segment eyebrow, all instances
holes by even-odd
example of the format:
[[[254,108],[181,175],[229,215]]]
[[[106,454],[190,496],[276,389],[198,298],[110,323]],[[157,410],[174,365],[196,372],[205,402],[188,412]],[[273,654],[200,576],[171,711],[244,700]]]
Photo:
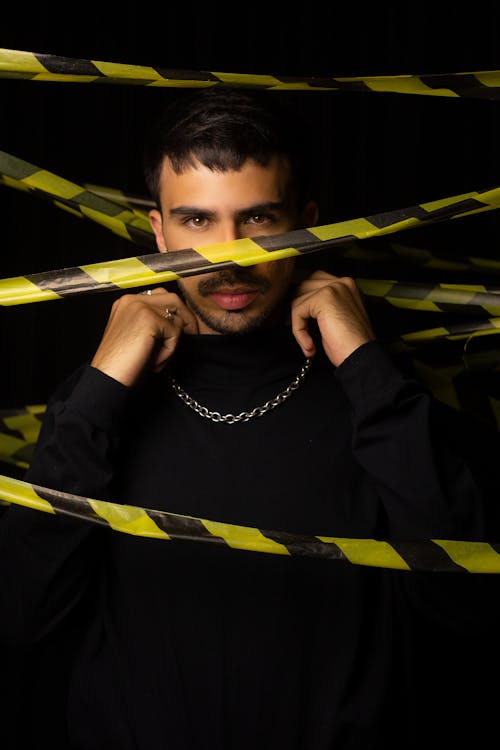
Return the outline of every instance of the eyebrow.
[[[285,207],[284,201],[269,202],[259,203],[237,211],[237,216],[244,217],[254,214],[269,211],[283,211]],[[210,217],[216,215],[217,211],[208,209],[204,209],[198,206],[181,205],[177,207],[170,209],[169,214],[171,216],[201,215]]]

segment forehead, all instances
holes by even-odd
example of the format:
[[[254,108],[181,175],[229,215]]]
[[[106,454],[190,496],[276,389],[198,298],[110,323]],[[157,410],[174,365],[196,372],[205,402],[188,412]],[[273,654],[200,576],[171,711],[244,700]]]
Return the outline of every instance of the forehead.
[[[180,205],[186,205],[215,208],[220,204],[239,207],[243,204],[251,205],[266,201],[285,202],[290,189],[290,168],[287,160],[280,156],[274,156],[265,167],[252,160],[247,160],[239,170],[213,171],[198,162],[193,166],[188,166],[180,174],[174,171],[168,159],[163,162],[160,181],[160,190],[162,207],[170,209]]]

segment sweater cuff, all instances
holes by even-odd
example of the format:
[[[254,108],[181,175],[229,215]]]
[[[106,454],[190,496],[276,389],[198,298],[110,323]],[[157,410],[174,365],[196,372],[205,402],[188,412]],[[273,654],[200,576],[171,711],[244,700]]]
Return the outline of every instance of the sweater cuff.
[[[66,403],[67,407],[77,412],[97,427],[106,431],[113,431],[116,427],[122,421],[130,393],[130,389],[118,381],[90,365],[85,365],[82,374]]]
[[[336,369],[335,373],[352,405],[355,405],[367,399],[384,394],[391,394],[400,389],[402,385],[407,379],[390,358],[378,341],[369,341],[359,347]]]

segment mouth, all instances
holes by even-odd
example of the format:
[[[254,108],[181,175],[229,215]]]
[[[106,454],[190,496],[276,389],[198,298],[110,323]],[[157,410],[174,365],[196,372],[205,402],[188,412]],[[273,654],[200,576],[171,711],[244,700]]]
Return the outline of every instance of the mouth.
[[[222,309],[229,311],[241,310],[249,306],[260,292],[257,290],[241,289],[237,288],[233,289],[225,289],[223,288],[211,293],[210,296],[217,305]]]

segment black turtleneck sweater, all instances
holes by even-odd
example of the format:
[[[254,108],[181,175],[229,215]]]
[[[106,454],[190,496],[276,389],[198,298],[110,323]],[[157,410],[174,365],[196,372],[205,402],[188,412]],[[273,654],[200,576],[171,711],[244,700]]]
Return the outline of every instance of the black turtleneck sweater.
[[[416,718],[413,714],[410,604],[417,574],[337,561],[259,553],[198,541],[164,541],[117,532],[87,521],[11,506],[0,522],[0,561],[3,572],[1,629],[4,642],[41,648],[45,640],[72,645],[63,649],[69,687],[53,711],[61,728],[67,723],[66,747],[81,750],[337,750],[413,747]],[[342,537],[392,539],[481,539],[484,534],[480,493],[466,464],[449,453],[441,432],[435,429],[432,400],[418,384],[402,376],[376,341],[364,345],[336,369],[319,353],[302,385],[285,402],[260,417],[235,424],[216,423],[195,413],[175,395],[168,381],[169,373],[199,403],[223,414],[253,409],[285,390],[305,361],[289,329],[272,329],[245,336],[185,336],[169,368],[129,389],[86,364],[51,398],[27,481],[80,495],[269,530]]]

